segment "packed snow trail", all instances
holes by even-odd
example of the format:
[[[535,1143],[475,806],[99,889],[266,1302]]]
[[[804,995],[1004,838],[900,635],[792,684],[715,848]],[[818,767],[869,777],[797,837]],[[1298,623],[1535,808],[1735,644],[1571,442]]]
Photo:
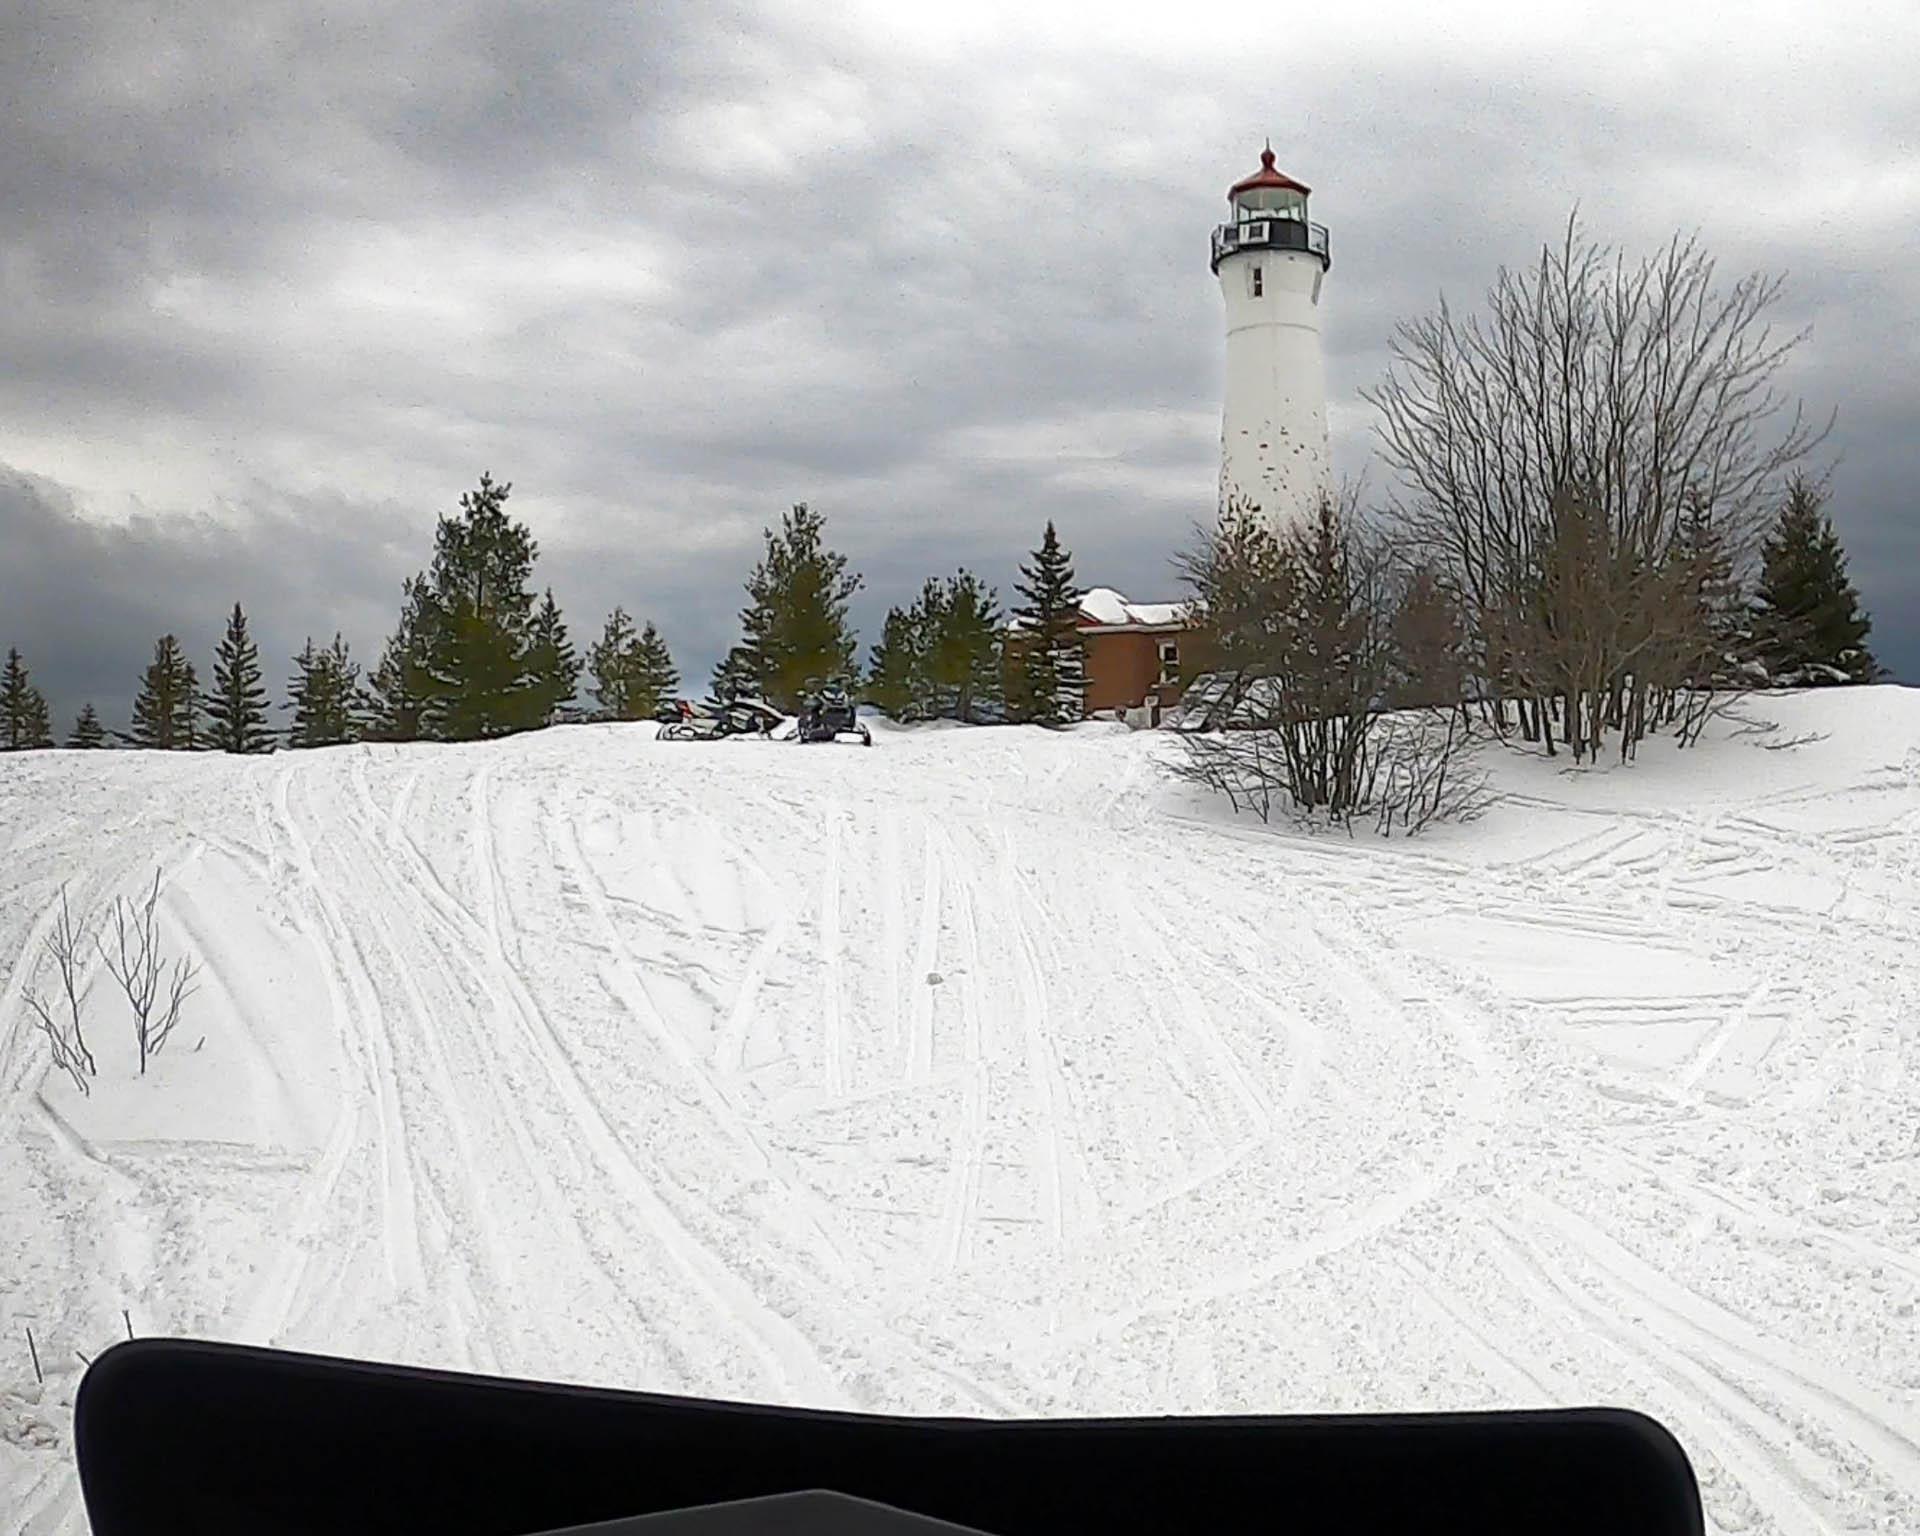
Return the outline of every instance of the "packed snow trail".
[[[1692,752],[1652,742],[1633,767],[1570,771],[1564,759],[1495,758],[1497,802],[1479,823],[1395,843],[1237,822],[1163,771],[1174,741],[1117,730],[883,730],[872,752],[754,742],[659,744],[648,727],[583,727],[471,747],[356,747],[252,759],[71,752],[0,757],[0,1531],[82,1532],[69,1431],[80,1364],[127,1327],[528,1376],[877,1411],[997,1415],[1408,1410],[1603,1402],[1647,1408],[1681,1435],[1718,1531],[1796,1533],[1920,1530],[1920,695],[1886,687],[1756,702],[1773,728],[1729,724]],[[102,1070],[90,1098],[51,1073],[23,994],[54,988],[40,951],[61,891],[88,922],[160,872],[165,942],[206,968],[184,1025],[143,1081],[99,962],[86,967],[85,1021]],[[36,1387],[24,1343],[30,1327],[49,1379]]]

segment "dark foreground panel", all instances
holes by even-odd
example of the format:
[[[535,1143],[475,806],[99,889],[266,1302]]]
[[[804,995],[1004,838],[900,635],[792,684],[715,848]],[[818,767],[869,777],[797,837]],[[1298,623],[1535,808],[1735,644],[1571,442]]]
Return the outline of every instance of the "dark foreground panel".
[[[103,1354],[84,1379],[75,1415],[81,1478],[94,1536],[515,1536],[820,1489],[999,1536],[1061,1536],[1065,1533],[1284,1532],[1363,1536],[1454,1530],[1505,1536],[1698,1536],[1703,1524],[1694,1476],[1679,1445],[1650,1418],[1615,1410],[1419,1416],[1020,1421],[891,1418],[816,1412],[469,1376],[185,1341],[137,1340]],[[822,1526],[778,1523],[782,1513],[818,1519],[819,1501],[786,1501],[688,1531],[816,1530]],[[839,1528],[881,1530],[868,1509]],[[673,1521],[637,1527],[671,1536]]]

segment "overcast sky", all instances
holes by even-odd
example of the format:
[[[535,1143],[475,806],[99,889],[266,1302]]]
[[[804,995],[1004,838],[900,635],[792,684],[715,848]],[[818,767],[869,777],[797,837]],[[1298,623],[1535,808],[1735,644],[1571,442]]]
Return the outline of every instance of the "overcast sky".
[[[1297,6],[737,3],[90,3],[7,0],[0,21],[0,645],[19,644],[66,724],[83,697],[120,723],[155,634],[173,628],[204,666],[227,605],[247,604],[278,686],[302,634],[340,631],[370,661],[397,611],[401,579],[428,561],[433,521],[490,469],[541,542],[540,566],[584,647],[614,602],[660,623],[694,685],[728,642],[761,527],[807,499],[867,579],[862,631],[927,575],[967,564],[1003,586],[1049,516],[1076,553],[1081,578],[1149,601],[1176,595],[1168,558],[1212,507],[1224,343],[1207,233],[1267,136],[1332,233],[1325,334],[1336,468],[1359,476],[1373,451],[1360,389],[1378,380],[1393,325],[1449,300],[1474,305],[1501,262],[1525,261],[1579,201],[1591,230],[1636,253],[1695,229],[1728,268],[1785,271],[1784,325],[1813,327],[1788,382],[1819,413],[1839,407],[1834,509],[1884,662],[1920,681],[1920,69],[1916,5]]]

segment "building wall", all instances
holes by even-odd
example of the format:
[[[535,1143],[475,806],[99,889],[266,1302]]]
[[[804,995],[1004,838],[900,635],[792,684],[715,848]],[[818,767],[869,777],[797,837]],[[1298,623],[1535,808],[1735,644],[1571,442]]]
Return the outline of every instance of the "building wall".
[[[1123,631],[1086,634],[1084,638],[1087,683],[1086,706],[1089,714],[1111,714],[1114,710],[1140,707],[1154,697],[1162,706],[1173,704],[1180,694],[1179,683],[1156,687],[1161,671],[1159,644],[1170,640],[1180,647],[1181,670],[1186,671],[1189,651],[1197,637],[1189,633]]]

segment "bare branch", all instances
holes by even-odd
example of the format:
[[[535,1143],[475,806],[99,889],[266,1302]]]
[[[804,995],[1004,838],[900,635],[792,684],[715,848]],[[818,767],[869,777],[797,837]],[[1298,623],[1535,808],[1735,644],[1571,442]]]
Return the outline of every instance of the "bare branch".
[[[80,1048],[75,1042],[69,1025],[58,1019],[36,992],[29,990],[23,993],[23,1001],[33,1015],[38,1026],[48,1039],[55,1067],[66,1074],[83,1096],[90,1096],[90,1067]]]
[[[68,1029],[71,1042],[79,1060],[88,1074],[95,1074],[97,1066],[84,1038],[79,999],[80,937],[71,916],[65,884],[60,891],[61,905],[60,912],[43,944],[55,964],[68,1005]]]

